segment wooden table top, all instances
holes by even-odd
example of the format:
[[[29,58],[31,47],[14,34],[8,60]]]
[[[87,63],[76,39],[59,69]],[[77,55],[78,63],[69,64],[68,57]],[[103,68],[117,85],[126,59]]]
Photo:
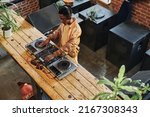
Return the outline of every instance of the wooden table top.
[[[0,35],[0,42],[8,52],[17,62],[31,77],[53,100],[85,100],[92,99],[95,95],[99,93],[99,92],[110,91],[106,86],[97,84],[97,81],[95,77],[84,68],[80,65],[79,66],[76,71],[73,72],[61,80],[56,79],[53,74],[49,73],[46,69],[42,70],[39,70],[35,68],[36,67],[29,63],[33,57],[27,51],[25,47],[25,45],[40,37],[44,37],[45,36],[21,17],[19,16],[15,16],[21,27],[18,31],[13,33],[12,37],[8,38],[9,39],[4,39],[2,35]]]

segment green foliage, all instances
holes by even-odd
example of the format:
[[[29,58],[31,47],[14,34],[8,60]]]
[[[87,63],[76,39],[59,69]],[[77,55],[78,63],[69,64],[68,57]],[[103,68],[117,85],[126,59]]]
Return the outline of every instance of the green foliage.
[[[110,86],[112,88],[112,92],[105,92],[97,94],[93,99],[106,100],[113,100],[120,99],[117,97],[119,97],[125,100],[140,100],[142,99],[142,95],[148,92],[149,90],[150,92],[150,88],[149,84],[142,83],[140,80],[133,80],[129,78],[126,78],[124,74],[125,74],[125,67],[123,64],[119,70],[118,76],[116,77],[115,77],[113,82],[109,80],[103,76],[101,81],[100,79],[98,83],[99,84],[104,84]],[[131,96],[127,95],[127,94],[132,94]],[[126,92],[126,94],[125,93],[123,92]]]
[[[91,10],[86,13],[86,14],[90,20],[95,21],[95,20],[97,16],[96,10],[95,9],[91,9]]]
[[[62,6],[66,4],[62,1],[64,0],[60,0],[56,2],[57,9],[58,8]]]
[[[0,4],[0,19],[2,23],[3,28],[8,29],[11,27],[13,31],[16,31],[18,28],[17,23],[14,17],[13,16],[15,13],[17,16],[17,13],[11,9],[6,5],[4,4]]]

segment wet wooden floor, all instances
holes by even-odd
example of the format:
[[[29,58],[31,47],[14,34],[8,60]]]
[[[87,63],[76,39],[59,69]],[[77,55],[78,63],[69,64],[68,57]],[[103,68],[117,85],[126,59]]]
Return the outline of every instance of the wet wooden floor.
[[[83,67],[84,67],[96,77],[99,79],[100,77],[101,79],[101,76],[105,75],[107,78],[112,80],[118,73],[118,68],[107,60],[105,57],[106,55],[106,46],[105,46],[101,48],[95,52],[90,49],[86,46],[82,44],[80,44],[79,62]],[[138,71],[140,67],[140,63],[137,65],[132,69],[128,72],[126,74],[127,77],[131,77],[133,75]]]

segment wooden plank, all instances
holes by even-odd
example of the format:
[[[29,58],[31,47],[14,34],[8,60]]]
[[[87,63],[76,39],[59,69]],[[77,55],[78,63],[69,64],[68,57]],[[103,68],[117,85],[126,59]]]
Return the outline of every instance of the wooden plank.
[[[24,33],[23,32],[21,28],[20,30],[19,30],[16,32],[22,39],[28,43],[32,42],[32,38],[31,40],[29,36],[28,36]]]
[[[88,90],[94,95],[96,95],[99,91],[93,84],[86,79],[77,71],[71,73],[73,77],[75,77],[78,81],[79,82],[85,87],[88,89],[86,90]]]
[[[30,42],[31,41],[28,42],[29,39],[33,39],[33,40],[37,38],[38,36],[39,38],[39,35],[42,36],[42,34],[38,32],[37,34],[36,32],[37,35],[33,34],[32,29],[33,31],[33,26],[28,23],[27,23],[25,19],[19,16],[14,15],[14,16],[21,27],[20,28],[17,32],[20,36],[24,38],[26,42],[27,41],[29,44]]]
[[[39,37],[33,34],[30,30],[30,28],[23,28],[22,30],[25,34],[29,36],[30,39],[34,40],[38,38],[39,38]]]
[[[24,42],[25,40],[28,44],[29,43],[36,39],[40,37],[45,37],[45,36],[32,26],[28,23],[21,17],[17,18],[17,21],[20,21],[21,28],[19,28],[21,29],[16,32],[19,36],[20,34],[20,37],[24,39]],[[20,20],[21,18],[21,22]],[[34,32],[33,30],[34,28]]]
[[[33,34],[31,31],[31,28],[25,29],[21,28],[23,29],[21,29],[23,33],[29,37],[29,38],[26,39],[31,39],[32,41],[37,39],[41,37],[45,38],[45,36],[44,35],[36,36],[34,32]]]
[[[97,79],[90,73],[84,68],[80,65],[79,66],[77,70],[80,74],[90,82],[94,85],[92,86],[94,86],[101,92],[105,92],[103,91],[108,92],[112,91],[107,87],[106,86],[101,84],[97,84],[98,80],[99,79]]]
[[[93,96],[93,94],[83,85],[78,81],[80,80],[75,79],[71,74],[70,76],[65,78],[79,91],[88,99],[91,99]],[[79,77],[79,79],[80,79],[80,78]]]
[[[22,46],[23,49],[25,49],[25,45],[27,45],[27,42],[19,35],[17,34],[19,33],[14,33],[12,36],[14,41],[15,40],[17,43],[18,41],[18,44]]]
[[[30,24],[26,25],[28,23],[23,19],[22,21],[22,17],[16,16],[14,14],[14,16],[19,24],[20,25],[20,29],[19,30],[26,34],[27,37],[32,39],[35,40],[38,36],[34,34],[33,34],[31,29],[33,28]],[[41,36],[42,36],[42,35],[41,34]],[[35,39],[35,37],[36,37],[36,38]]]
[[[47,94],[53,99],[57,99],[58,101],[58,99],[62,100],[63,98],[51,87],[49,85],[34,69],[21,57],[7,41],[0,35],[0,41],[1,43],[12,56],[19,64],[21,67],[25,69],[25,72],[26,70],[28,74],[29,72],[29,74],[45,92],[47,92]]]
[[[37,38],[41,37],[45,38],[45,36],[38,30],[29,23],[23,18],[18,16],[15,16],[17,20],[20,24],[21,25],[21,29],[28,29],[23,31],[27,32],[26,31],[28,32],[27,35],[29,34],[32,35],[32,34]]]
[[[70,76],[68,75],[69,76],[65,76],[67,77],[61,80],[58,81],[66,88],[67,91],[68,89],[68,93],[69,92],[78,100],[82,100],[89,99],[87,98],[80,92],[75,88],[77,87],[75,87],[69,83],[66,79],[66,78]]]
[[[20,30],[24,33],[30,38],[34,40],[39,37],[38,35],[39,35],[37,31],[38,36],[37,34],[36,36],[36,32],[35,35],[32,31],[32,27],[33,28],[31,25],[26,22],[27,21],[23,19],[22,21],[22,17],[16,16],[14,16],[19,24],[20,24],[21,28],[20,26]],[[43,36],[42,33],[41,36]]]
[[[28,25],[24,23],[23,25],[22,23],[22,28],[21,28],[23,32],[27,35],[30,35],[30,38],[34,40],[35,40],[35,36],[37,38],[42,37],[46,37],[44,35],[40,33],[40,35],[37,29],[36,31],[35,28],[31,27]],[[28,26],[29,26],[29,27],[28,28]],[[34,30],[34,31],[33,32],[33,30]],[[34,37],[34,38],[33,39],[33,37]]]
[[[68,92],[63,86],[63,85],[60,84],[54,77],[53,75],[53,78],[51,74],[46,74],[41,70],[36,69],[36,71],[39,75],[40,73],[40,77],[41,75],[43,79],[48,83],[49,83],[50,86],[60,95],[62,95],[60,96],[64,98],[62,99],[68,100],[72,100],[76,99],[74,95],[70,95],[72,94]]]

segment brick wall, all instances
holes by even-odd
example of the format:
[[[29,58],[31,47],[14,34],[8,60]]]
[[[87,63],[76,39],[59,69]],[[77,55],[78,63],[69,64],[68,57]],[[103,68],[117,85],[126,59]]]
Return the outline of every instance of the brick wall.
[[[149,28],[150,30],[150,0],[132,0],[134,1],[133,4],[132,16],[132,20]],[[118,9],[119,11],[121,5],[124,0],[112,0],[112,6],[114,11],[117,12],[118,12]]]
[[[34,12],[32,11],[37,11],[39,8],[39,0],[23,0],[23,1],[16,4],[17,5],[21,15],[22,16],[25,18],[27,15],[28,14]]]

